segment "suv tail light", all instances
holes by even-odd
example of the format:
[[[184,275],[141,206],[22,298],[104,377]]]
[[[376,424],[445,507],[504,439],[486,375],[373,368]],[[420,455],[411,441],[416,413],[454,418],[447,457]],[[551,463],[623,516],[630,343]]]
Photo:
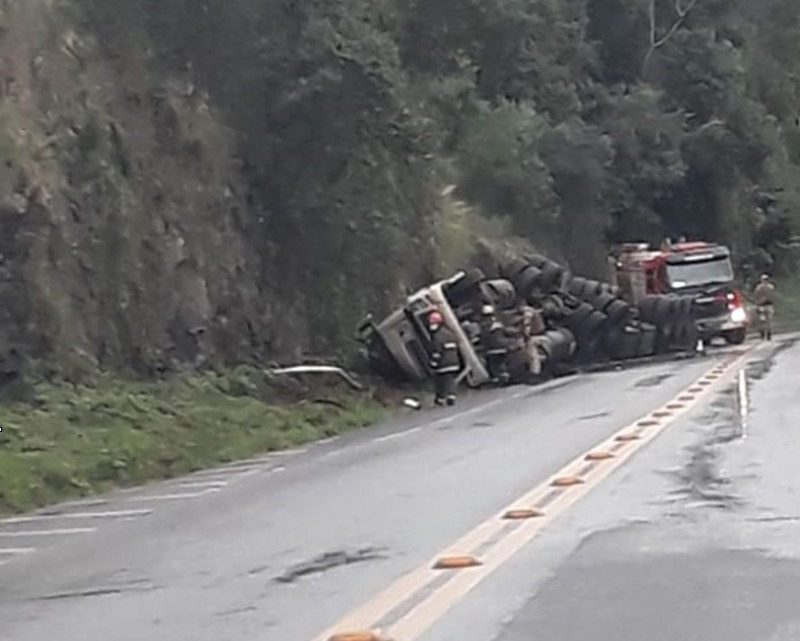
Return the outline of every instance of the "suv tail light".
[[[726,295],[729,310],[732,310],[743,307],[743,298],[741,292],[734,290]]]

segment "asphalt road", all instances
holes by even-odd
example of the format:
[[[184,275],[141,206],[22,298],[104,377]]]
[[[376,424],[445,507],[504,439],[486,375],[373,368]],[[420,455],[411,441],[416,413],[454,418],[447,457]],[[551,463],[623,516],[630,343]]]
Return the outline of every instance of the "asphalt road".
[[[800,536],[799,480],[800,441],[794,417],[800,348],[786,342],[758,346],[737,360],[731,353],[574,377],[538,389],[518,388],[477,395],[453,410],[410,414],[380,428],[284,455],[277,455],[0,522],[0,639],[17,641],[162,640],[177,641],[312,641],[353,622],[404,635],[395,641],[642,640],[795,640],[800,638]],[[484,565],[460,570],[430,570],[430,564],[445,551],[469,553]],[[507,506],[523,507],[521,496],[543,507],[541,518],[501,522],[495,517]],[[581,457],[605,441],[616,457],[586,466]],[[575,471],[586,483],[554,491],[551,479]],[[614,438],[635,428],[643,435],[638,441]],[[726,366],[695,385],[716,363]]]

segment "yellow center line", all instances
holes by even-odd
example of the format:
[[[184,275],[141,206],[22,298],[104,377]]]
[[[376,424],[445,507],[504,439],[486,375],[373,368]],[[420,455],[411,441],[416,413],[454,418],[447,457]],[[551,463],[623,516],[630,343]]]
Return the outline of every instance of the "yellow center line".
[[[481,557],[481,565],[455,571],[452,578],[432,591],[423,601],[417,604],[390,625],[383,636],[394,641],[414,641],[472,589],[534,538],[540,531],[587,494],[674,421],[694,407],[720,383],[721,377],[694,394],[694,400],[679,403],[681,407],[665,410],[668,405],[675,405],[675,399],[633,422],[577,457],[543,482],[505,507],[434,557],[427,563],[404,575],[368,602],[354,610],[316,637],[313,641],[327,641],[336,635],[356,630],[371,630],[386,615],[408,601],[442,575],[442,570],[432,569],[437,560],[443,557],[468,555],[500,533],[509,523],[504,517],[509,511],[530,509],[555,490],[558,496],[545,507],[543,516],[526,521],[494,543]],[[556,490],[552,484],[559,479],[578,476],[575,471],[585,469],[587,454],[594,451],[614,451],[616,456],[597,463],[580,483]],[[735,358],[711,368],[697,380],[705,379],[713,372],[727,373],[744,361],[750,350]],[[619,436],[639,435],[637,440],[619,442]],[[684,396],[698,384],[694,382],[675,396]]]

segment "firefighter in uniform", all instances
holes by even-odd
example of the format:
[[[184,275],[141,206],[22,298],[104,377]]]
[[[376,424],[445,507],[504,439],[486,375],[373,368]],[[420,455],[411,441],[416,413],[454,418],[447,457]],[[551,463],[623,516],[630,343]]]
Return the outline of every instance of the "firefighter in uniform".
[[[457,341],[453,332],[445,326],[443,316],[440,311],[434,310],[428,314],[428,327],[430,334],[430,366],[434,373],[435,391],[435,404],[440,405],[454,405],[456,400],[456,379],[460,369],[460,361]]]
[[[772,321],[774,314],[774,309],[775,287],[767,274],[762,274],[759,285],[755,289],[754,296],[757,307],[759,326],[759,333],[762,339],[771,340],[772,336]]]
[[[504,325],[498,320],[493,306],[487,305],[482,308],[481,333],[481,341],[484,347],[484,355],[490,377],[494,383],[507,383],[510,377],[507,366],[507,359],[509,351],[509,342],[507,338]]]

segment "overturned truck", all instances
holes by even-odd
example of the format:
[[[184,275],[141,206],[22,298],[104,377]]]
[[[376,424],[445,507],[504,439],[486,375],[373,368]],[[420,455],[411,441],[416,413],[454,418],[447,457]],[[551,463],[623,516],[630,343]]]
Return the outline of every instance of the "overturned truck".
[[[431,337],[425,321],[430,311],[439,310],[456,336],[462,365],[459,381],[473,388],[491,384],[526,383],[569,372],[582,365],[647,357],[660,353],[692,349],[699,337],[694,297],[674,294],[649,296],[641,307],[622,297],[618,287],[595,280],[571,276],[564,267],[541,255],[510,258],[498,267],[495,277],[489,278],[477,268],[463,271],[420,290],[408,297],[404,305],[379,322],[369,314],[358,328],[357,337],[373,371],[390,380],[424,381],[432,375],[429,358]]]

